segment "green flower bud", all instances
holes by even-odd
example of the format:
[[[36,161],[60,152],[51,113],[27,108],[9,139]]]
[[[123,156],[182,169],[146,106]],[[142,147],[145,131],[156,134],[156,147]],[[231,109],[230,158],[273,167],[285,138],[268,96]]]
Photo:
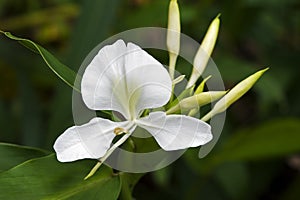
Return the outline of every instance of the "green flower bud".
[[[218,35],[220,23],[219,14],[212,22],[209,27],[207,32],[195,56],[193,64],[193,70],[191,76],[187,85],[187,88],[195,84],[198,79],[202,74],[208,62],[214,48]]]
[[[180,14],[178,5],[177,0],[171,0],[169,6],[168,26],[167,35],[167,48],[169,52],[169,71],[172,81],[174,78],[174,74],[177,57],[179,53],[180,47]]]
[[[202,118],[203,121],[207,121],[213,116],[224,111],[232,104],[245,94],[248,90],[249,91],[252,87],[264,73],[264,72],[268,70],[270,68],[266,68],[266,69],[261,70],[248,77],[239,83],[233,88],[221,99],[217,102],[211,111]]]
[[[212,102],[220,98],[226,94],[226,91],[212,91],[208,92],[203,92],[199,94],[186,98],[182,100],[175,106],[169,109],[166,113],[169,114],[174,113],[180,110],[190,110],[194,108],[197,108]]]

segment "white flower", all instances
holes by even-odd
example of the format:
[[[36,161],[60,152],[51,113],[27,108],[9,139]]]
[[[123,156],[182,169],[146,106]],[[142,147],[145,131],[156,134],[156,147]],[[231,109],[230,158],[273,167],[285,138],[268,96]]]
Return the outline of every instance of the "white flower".
[[[95,110],[110,110],[119,112],[126,119],[121,122],[116,122],[98,117],[94,118],[84,125],[71,127],[58,137],[54,145],[58,160],[62,162],[68,162],[86,158],[100,159],[104,160],[133,133],[134,129],[138,126],[148,131],[155,139],[163,150],[169,151],[199,146],[209,142],[212,138],[211,129],[208,124],[198,119],[183,115],[167,115],[163,112],[151,112],[147,117],[140,117],[145,109],[156,108],[164,106],[170,99],[172,88],[172,82],[166,69],[156,60],[146,52],[136,45],[131,43],[125,44],[123,40],[119,40],[113,44],[103,47],[87,67],[84,73],[81,84],[81,91],[84,102],[88,108]],[[117,135],[124,132],[124,136],[111,146],[113,138]]]

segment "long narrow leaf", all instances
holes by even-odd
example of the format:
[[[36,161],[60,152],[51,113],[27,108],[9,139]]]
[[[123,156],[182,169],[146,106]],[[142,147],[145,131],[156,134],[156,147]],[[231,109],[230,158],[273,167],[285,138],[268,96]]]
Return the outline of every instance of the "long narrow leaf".
[[[77,91],[80,92],[80,88],[79,88],[75,86],[76,73],[68,67],[67,66],[63,64],[48,51],[39,45],[28,39],[20,38],[13,35],[9,32],[5,32],[0,30],[0,32],[10,39],[17,41],[29,49],[38,54],[42,57],[44,61],[51,70],[61,79],[67,84]]]

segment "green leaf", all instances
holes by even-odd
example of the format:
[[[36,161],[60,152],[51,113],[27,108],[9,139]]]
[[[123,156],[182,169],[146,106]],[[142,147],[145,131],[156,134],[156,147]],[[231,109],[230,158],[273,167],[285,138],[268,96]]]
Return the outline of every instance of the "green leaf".
[[[201,174],[210,173],[218,166],[225,162],[242,161],[259,161],[263,159],[269,159],[287,156],[300,151],[300,119],[290,118],[279,119],[266,122],[259,126],[241,130],[233,134],[228,140],[224,141],[220,148],[216,151],[212,151],[209,156],[202,159],[199,159],[197,155],[198,149],[190,149],[183,155],[186,160],[195,171]]]
[[[214,177],[215,181],[219,183],[220,187],[230,196],[230,199],[245,199],[244,193],[246,195],[248,190],[249,192],[248,183],[249,185],[250,176],[249,172],[245,163],[233,162],[228,162],[230,163],[225,163],[219,166],[214,172]],[[231,178],[234,177],[236,178]]]
[[[261,125],[257,127],[245,129],[240,131],[233,135],[220,151],[215,155],[215,159],[226,160],[256,160],[261,159],[288,155],[296,152],[300,151],[300,119],[295,119],[291,118],[289,119],[279,119],[268,122]]]
[[[88,160],[80,161],[69,163],[59,163],[53,154],[48,156],[31,160],[23,163],[11,169],[0,174],[0,199],[22,199],[24,200],[41,199],[101,199],[110,200],[117,199],[120,192],[121,184],[119,176],[113,175],[112,170],[104,166],[92,177],[87,180],[83,180],[83,179],[94,163],[94,161]]]
[[[40,149],[29,147],[21,146],[12,144],[4,143],[0,143],[0,158],[1,156],[0,163],[0,172],[7,170],[27,160],[35,158],[44,156],[49,154],[49,152]]]
[[[133,199],[132,197],[132,193],[135,186],[145,173],[122,173],[121,171],[120,176],[120,178],[122,183],[122,187],[120,195],[120,199]]]
[[[4,34],[7,37],[13,40],[17,41],[29,49],[38,54],[41,56],[49,68],[61,79],[66,83],[77,91],[80,92],[80,88],[79,88],[75,86],[76,74],[75,72],[65,65],[63,64],[49,52],[45,49],[39,45],[28,39],[20,38],[13,35],[9,32],[5,32],[0,30],[0,33]]]

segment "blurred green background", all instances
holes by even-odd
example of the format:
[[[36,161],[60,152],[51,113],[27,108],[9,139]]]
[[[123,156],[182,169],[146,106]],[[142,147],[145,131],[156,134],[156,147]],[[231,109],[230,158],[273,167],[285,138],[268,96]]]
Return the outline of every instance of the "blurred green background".
[[[230,88],[236,83],[261,68],[270,67],[270,69],[250,92],[228,110],[224,130],[216,147],[206,158],[198,160],[198,149],[188,150],[185,155],[169,167],[144,176],[134,191],[134,196],[138,199],[289,199],[300,199],[300,95],[299,91],[300,53],[300,2],[296,0],[267,0],[263,1],[255,0],[204,0],[200,1],[190,0],[179,0],[182,24],[182,32],[200,42],[210,22],[217,14],[221,13],[221,29],[213,57],[224,79],[226,88]],[[167,27],[168,0],[48,0],[0,0],[0,30],[10,31],[18,36],[29,38],[47,48],[63,62],[75,70],[79,68],[82,61],[93,47],[108,37],[120,32],[133,28],[149,26]],[[51,150],[56,137],[73,124],[71,108],[72,89],[57,78],[43,62],[41,58],[20,45],[1,36],[0,45],[0,141],[43,148]],[[165,57],[165,64],[169,58]]]

